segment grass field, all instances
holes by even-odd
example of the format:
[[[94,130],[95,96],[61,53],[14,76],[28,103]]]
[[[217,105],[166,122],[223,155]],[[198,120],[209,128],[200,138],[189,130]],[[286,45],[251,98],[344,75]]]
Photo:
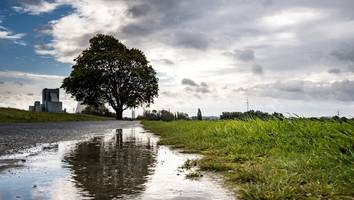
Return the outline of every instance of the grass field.
[[[318,121],[303,119],[295,119],[293,120],[275,120],[263,121],[259,120],[239,121],[177,121],[171,122],[143,121],[144,127],[160,136],[160,143],[182,148],[186,151],[198,152],[204,155],[202,159],[197,162],[201,170],[205,170],[219,172],[225,177],[226,183],[230,188],[235,189],[242,199],[354,199],[354,121],[345,122],[331,121]]]
[[[78,114],[58,113],[33,112],[22,110],[10,108],[0,108],[0,123],[3,122],[49,122],[70,121],[91,121],[104,120],[111,119],[111,118],[89,115]]]

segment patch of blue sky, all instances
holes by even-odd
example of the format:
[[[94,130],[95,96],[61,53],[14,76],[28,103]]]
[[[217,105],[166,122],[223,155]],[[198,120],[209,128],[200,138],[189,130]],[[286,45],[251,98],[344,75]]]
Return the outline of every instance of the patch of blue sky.
[[[38,32],[38,29],[47,25],[50,21],[55,20],[71,12],[73,10],[68,6],[62,6],[50,13],[43,13],[39,15],[30,15],[26,13],[18,13],[11,7],[15,6],[13,1],[6,0],[0,2],[0,20],[2,21],[1,26],[5,27],[14,34],[25,34],[25,36],[16,42],[9,40],[0,39],[0,71],[21,71],[31,73],[45,74],[66,75],[70,72],[71,68],[69,64],[66,64],[56,61],[53,57],[40,55],[35,52],[35,45],[48,43],[51,39],[50,36]]]

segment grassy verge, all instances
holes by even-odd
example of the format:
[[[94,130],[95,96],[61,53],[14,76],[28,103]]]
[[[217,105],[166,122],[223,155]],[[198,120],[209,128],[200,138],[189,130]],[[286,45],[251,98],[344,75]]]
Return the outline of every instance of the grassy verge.
[[[228,185],[232,188],[238,188],[242,199],[354,199],[354,121],[345,122],[327,121],[315,121],[302,119],[287,121],[275,120],[263,121],[259,120],[241,121],[183,121],[165,122],[147,121],[143,122],[145,128],[161,136],[160,143],[182,147],[187,151],[197,151],[205,156],[197,162],[201,169],[219,172],[223,174]]]
[[[58,113],[33,112],[16,109],[10,108],[0,108],[0,123],[3,122],[49,122],[70,121],[90,121],[107,120],[112,118],[89,115],[78,114]]]

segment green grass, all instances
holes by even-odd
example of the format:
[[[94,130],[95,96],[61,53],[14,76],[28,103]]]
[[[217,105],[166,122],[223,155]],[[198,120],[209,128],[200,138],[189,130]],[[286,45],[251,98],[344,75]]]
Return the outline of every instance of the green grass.
[[[103,117],[91,115],[78,114],[58,113],[33,112],[22,110],[11,108],[0,108],[0,123],[7,122],[49,122],[70,121],[95,121],[113,119],[111,118]]]
[[[242,199],[354,199],[354,121],[343,122],[331,121],[318,121],[303,119],[295,119],[293,120],[275,120],[263,121],[259,120],[239,121],[181,121],[167,122],[143,121],[144,127],[160,136],[160,143],[183,148],[187,151],[197,151],[204,155],[198,162],[199,167],[203,170],[219,172],[225,177],[226,183],[230,188],[237,189],[238,193]]]

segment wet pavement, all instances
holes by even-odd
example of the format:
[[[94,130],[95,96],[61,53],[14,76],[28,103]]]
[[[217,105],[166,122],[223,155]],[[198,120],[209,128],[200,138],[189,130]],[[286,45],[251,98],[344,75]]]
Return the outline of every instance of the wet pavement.
[[[233,199],[231,193],[223,189],[218,179],[207,174],[195,180],[186,178],[190,171],[179,168],[189,159],[198,159],[198,155],[180,153],[165,146],[157,145],[158,138],[152,134],[145,131],[138,122],[122,122],[113,121],[109,122],[98,122],[90,123],[84,122],[57,123],[53,131],[48,124],[20,124],[11,126],[7,125],[0,126],[0,137],[2,141],[8,140],[8,134],[4,133],[5,126],[13,133],[10,140],[15,140],[20,138],[25,139],[21,134],[33,136],[29,141],[24,141],[26,148],[9,149],[3,150],[0,159],[0,199],[63,199],[67,200],[74,199],[145,199],[149,200],[158,199],[211,199]],[[44,137],[56,135],[49,140]],[[29,129],[31,134],[27,134]],[[60,132],[60,128],[64,133]]]

